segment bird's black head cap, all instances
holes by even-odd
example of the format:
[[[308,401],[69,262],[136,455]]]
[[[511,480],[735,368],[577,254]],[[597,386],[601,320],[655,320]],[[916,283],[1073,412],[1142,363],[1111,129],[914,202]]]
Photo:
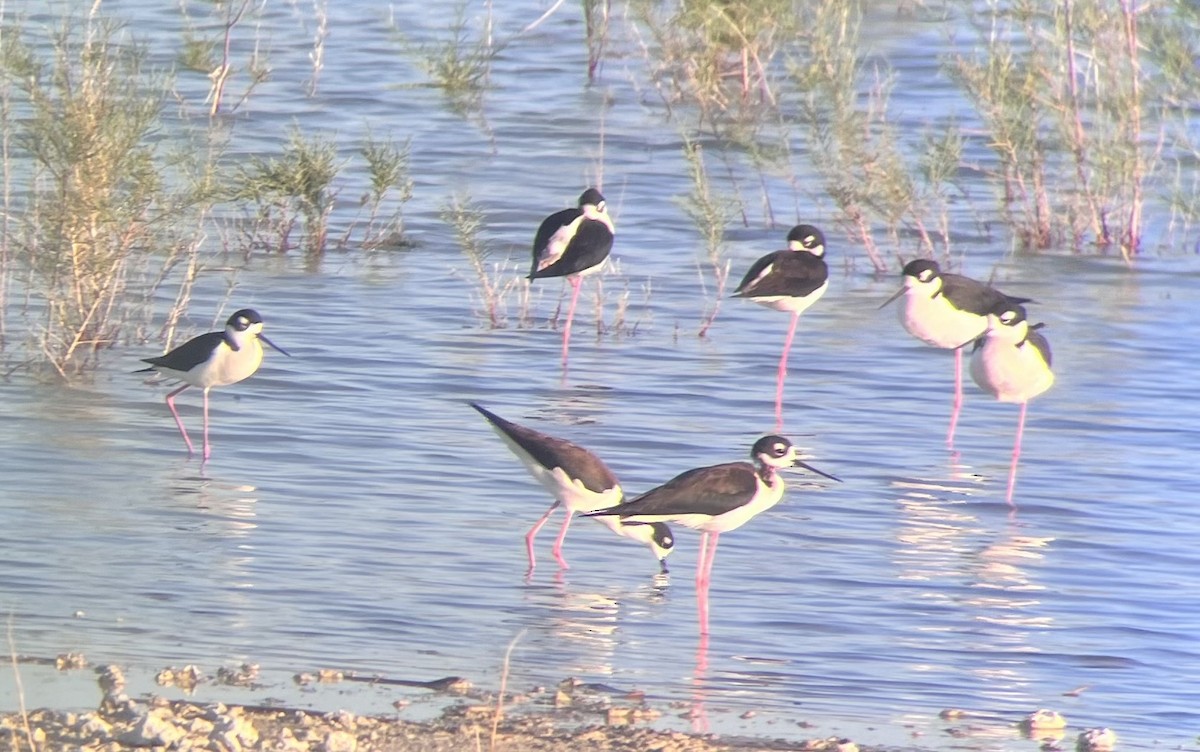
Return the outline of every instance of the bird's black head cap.
[[[263,320],[259,313],[252,309],[241,309],[230,316],[226,325],[240,331],[244,331],[254,324],[262,324]]]

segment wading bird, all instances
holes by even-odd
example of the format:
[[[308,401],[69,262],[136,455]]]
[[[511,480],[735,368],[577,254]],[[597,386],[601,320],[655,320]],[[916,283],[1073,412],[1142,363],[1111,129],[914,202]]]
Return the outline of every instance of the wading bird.
[[[798,466],[829,479],[840,482],[838,478],[818,470],[799,460],[796,449],[786,437],[769,434],[758,440],[751,448],[752,462],[740,461],[692,469],[626,503],[592,512],[586,516],[616,517],[625,522],[675,522],[702,532],[696,575],[697,600],[701,635],[708,635],[708,591],[719,534],[738,528],[757,515],[776,505],[784,495],[785,483],[779,473],[781,469]]]
[[[776,401],[776,429],[782,428],[782,398],[789,354],[800,314],[822,297],[828,286],[828,269],[825,260],[825,238],[819,229],[803,223],[792,228],[787,237],[788,248],[763,256],[751,266],[734,293],[734,297],[742,297],[772,309],[791,313],[791,320],[778,367]]]
[[[1007,485],[1006,500],[1011,506],[1028,401],[1048,390],[1054,382],[1049,342],[1026,320],[1026,312],[1021,305],[1006,301],[998,304],[988,313],[986,334],[977,342],[970,365],[971,376],[978,385],[1001,402],[1020,404],[1020,412]]]
[[[573,515],[578,512],[588,512],[622,503],[623,493],[616,477],[596,454],[578,445],[511,422],[472,402],[471,406],[487,420],[507,446],[539,483],[553,495],[555,502],[525,535],[530,574],[535,567],[534,539],[558,506],[566,507],[566,517],[551,552],[562,568],[568,567],[561,550]],[[596,518],[614,532],[648,546],[660,564],[662,574],[668,573],[666,558],[674,547],[674,538],[668,526],[660,522],[647,524],[626,524],[614,518]]]
[[[565,277],[573,289],[563,333],[562,357],[563,365],[567,362],[572,322],[580,291],[582,277],[601,271],[614,242],[615,227],[607,212],[605,198],[596,188],[589,188],[581,194],[577,207],[556,212],[545,219],[538,228],[534,241],[532,267],[528,276],[530,280],[552,277]]]
[[[1002,303],[1020,304],[1031,301],[1024,298],[1011,297],[983,283],[961,275],[942,272],[936,262],[928,259],[915,259],[903,268],[904,286],[879,307],[884,307],[903,295],[905,300],[898,309],[898,316],[905,329],[913,336],[934,347],[954,350],[955,374],[953,407],[946,441],[951,448],[963,400],[963,345],[982,337],[987,328],[987,315],[990,310]]]
[[[164,376],[184,382],[182,386],[167,394],[165,399],[188,449],[189,456],[194,455],[194,448],[174,403],[174,398],[189,387],[194,386],[203,388],[203,457],[207,462],[211,452],[209,438],[209,392],[212,388],[237,383],[253,375],[262,363],[264,351],[260,340],[285,355],[290,355],[262,334],[264,319],[253,309],[242,309],[230,316],[223,331],[202,334],[161,356],[142,359],[151,366],[134,373],[157,372]]]

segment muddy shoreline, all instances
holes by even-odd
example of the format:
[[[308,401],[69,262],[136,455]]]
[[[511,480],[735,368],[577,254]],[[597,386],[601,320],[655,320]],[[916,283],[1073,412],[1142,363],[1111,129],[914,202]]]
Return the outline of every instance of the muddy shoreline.
[[[291,681],[300,689],[360,687],[402,688],[431,700],[435,716],[417,720],[402,718],[414,700],[402,697],[393,701],[394,714],[359,714],[345,709],[328,712],[299,707],[273,696],[253,664],[220,668],[211,676],[192,665],[159,669],[150,685],[147,673],[129,681],[120,665],[89,667],[83,655],[71,653],[52,659],[17,657],[12,667],[16,672],[39,670],[93,688],[101,699],[94,709],[45,708],[0,712],[0,750],[49,752],[83,750],[90,752],[156,749],[238,752],[245,750],[276,750],[283,752],[447,752],[466,750],[513,752],[563,752],[581,750],[604,752],[741,752],[797,750],[816,752],[913,752],[938,746],[946,740],[914,735],[914,745],[861,747],[851,739],[816,734],[818,727],[799,720],[788,738],[707,733],[709,717],[703,704],[649,699],[643,693],[568,678],[553,686],[512,692],[477,689],[469,680],[454,675],[430,680],[354,675],[332,670],[294,674]],[[1064,718],[1053,711],[1038,710],[1021,723],[1025,745],[1096,752],[1114,749],[1117,737],[1106,729],[1091,729],[1069,739]],[[943,710],[940,717],[949,725],[942,730],[962,745],[970,734],[971,720],[960,711]],[[191,696],[198,689],[237,689],[244,702],[198,701]],[[674,716],[697,730],[690,733],[661,727]]]
[[[257,705],[170,699],[167,694],[187,693],[204,683],[257,690],[258,668],[249,664],[207,675],[193,666],[163,668],[155,677],[156,687],[130,694],[124,671],[117,665],[89,668],[81,655],[69,654],[53,659],[18,658],[17,665],[34,664],[72,674],[81,682],[95,682],[102,699],[94,710],[67,710],[46,708],[0,713],[0,750],[91,750],[111,752],[149,749],[238,751],[243,750],[279,750],[283,752],[448,752],[462,750],[492,750],[531,752],[594,750],[601,752],[685,752],[811,750],[857,752],[853,740],[836,738],[784,739],[716,735],[656,729],[649,725],[669,712],[686,719],[693,710],[679,705],[649,702],[643,694],[567,679],[556,686],[503,694],[476,690],[468,680],[453,676],[428,681],[347,675],[331,670],[293,676],[297,686],[356,683],[429,689],[445,706],[435,718],[417,721],[400,718],[409,701],[397,700],[395,714],[361,715],[345,710],[326,712],[269,704]]]

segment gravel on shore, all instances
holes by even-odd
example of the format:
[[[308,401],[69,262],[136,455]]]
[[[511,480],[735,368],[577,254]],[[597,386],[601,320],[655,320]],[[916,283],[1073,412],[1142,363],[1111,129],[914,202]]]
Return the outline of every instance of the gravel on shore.
[[[546,694],[550,699],[541,704],[510,696],[502,709],[494,699],[460,691],[462,701],[449,705],[436,720],[415,722],[391,716],[364,716],[345,711],[322,713],[292,708],[229,705],[166,699],[155,694],[135,700],[125,693],[125,678],[119,666],[107,666],[96,670],[103,697],[96,711],[78,712],[42,709],[0,715],[0,750],[112,752],[147,749],[240,752],[247,750],[275,750],[282,752],[457,752],[467,750],[510,752],[687,752],[808,750],[836,752],[856,752],[857,746],[845,739],[814,739],[802,742],[766,739],[723,738],[654,729],[639,725],[662,715],[637,697],[597,701],[585,691],[574,692],[570,681]],[[159,683],[181,686],[197,675],[184,668],[159,677]],[[448,679],[434,683],[448,691],[463,689]]]

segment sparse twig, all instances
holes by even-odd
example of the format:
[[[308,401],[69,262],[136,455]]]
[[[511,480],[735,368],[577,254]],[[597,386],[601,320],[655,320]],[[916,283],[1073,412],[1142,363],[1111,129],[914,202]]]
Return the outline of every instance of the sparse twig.
[[[526,629],[522,629],[510,642],[506,649],[503,661],[496,710],[494,714],[489,742],[489,751],[494,752],[497,746],[499,725],[503,714],[505,693],[510,670],[512,653],[520,639],[524,636]]]
[[[13,671],[21,721],[27,742],[32,752],[36,752],[37,748],[32,729],[30,725],[24,690],[15,645],[13,616],[10,612],[7,622],[7,641],[9,649],[10,664]]]

